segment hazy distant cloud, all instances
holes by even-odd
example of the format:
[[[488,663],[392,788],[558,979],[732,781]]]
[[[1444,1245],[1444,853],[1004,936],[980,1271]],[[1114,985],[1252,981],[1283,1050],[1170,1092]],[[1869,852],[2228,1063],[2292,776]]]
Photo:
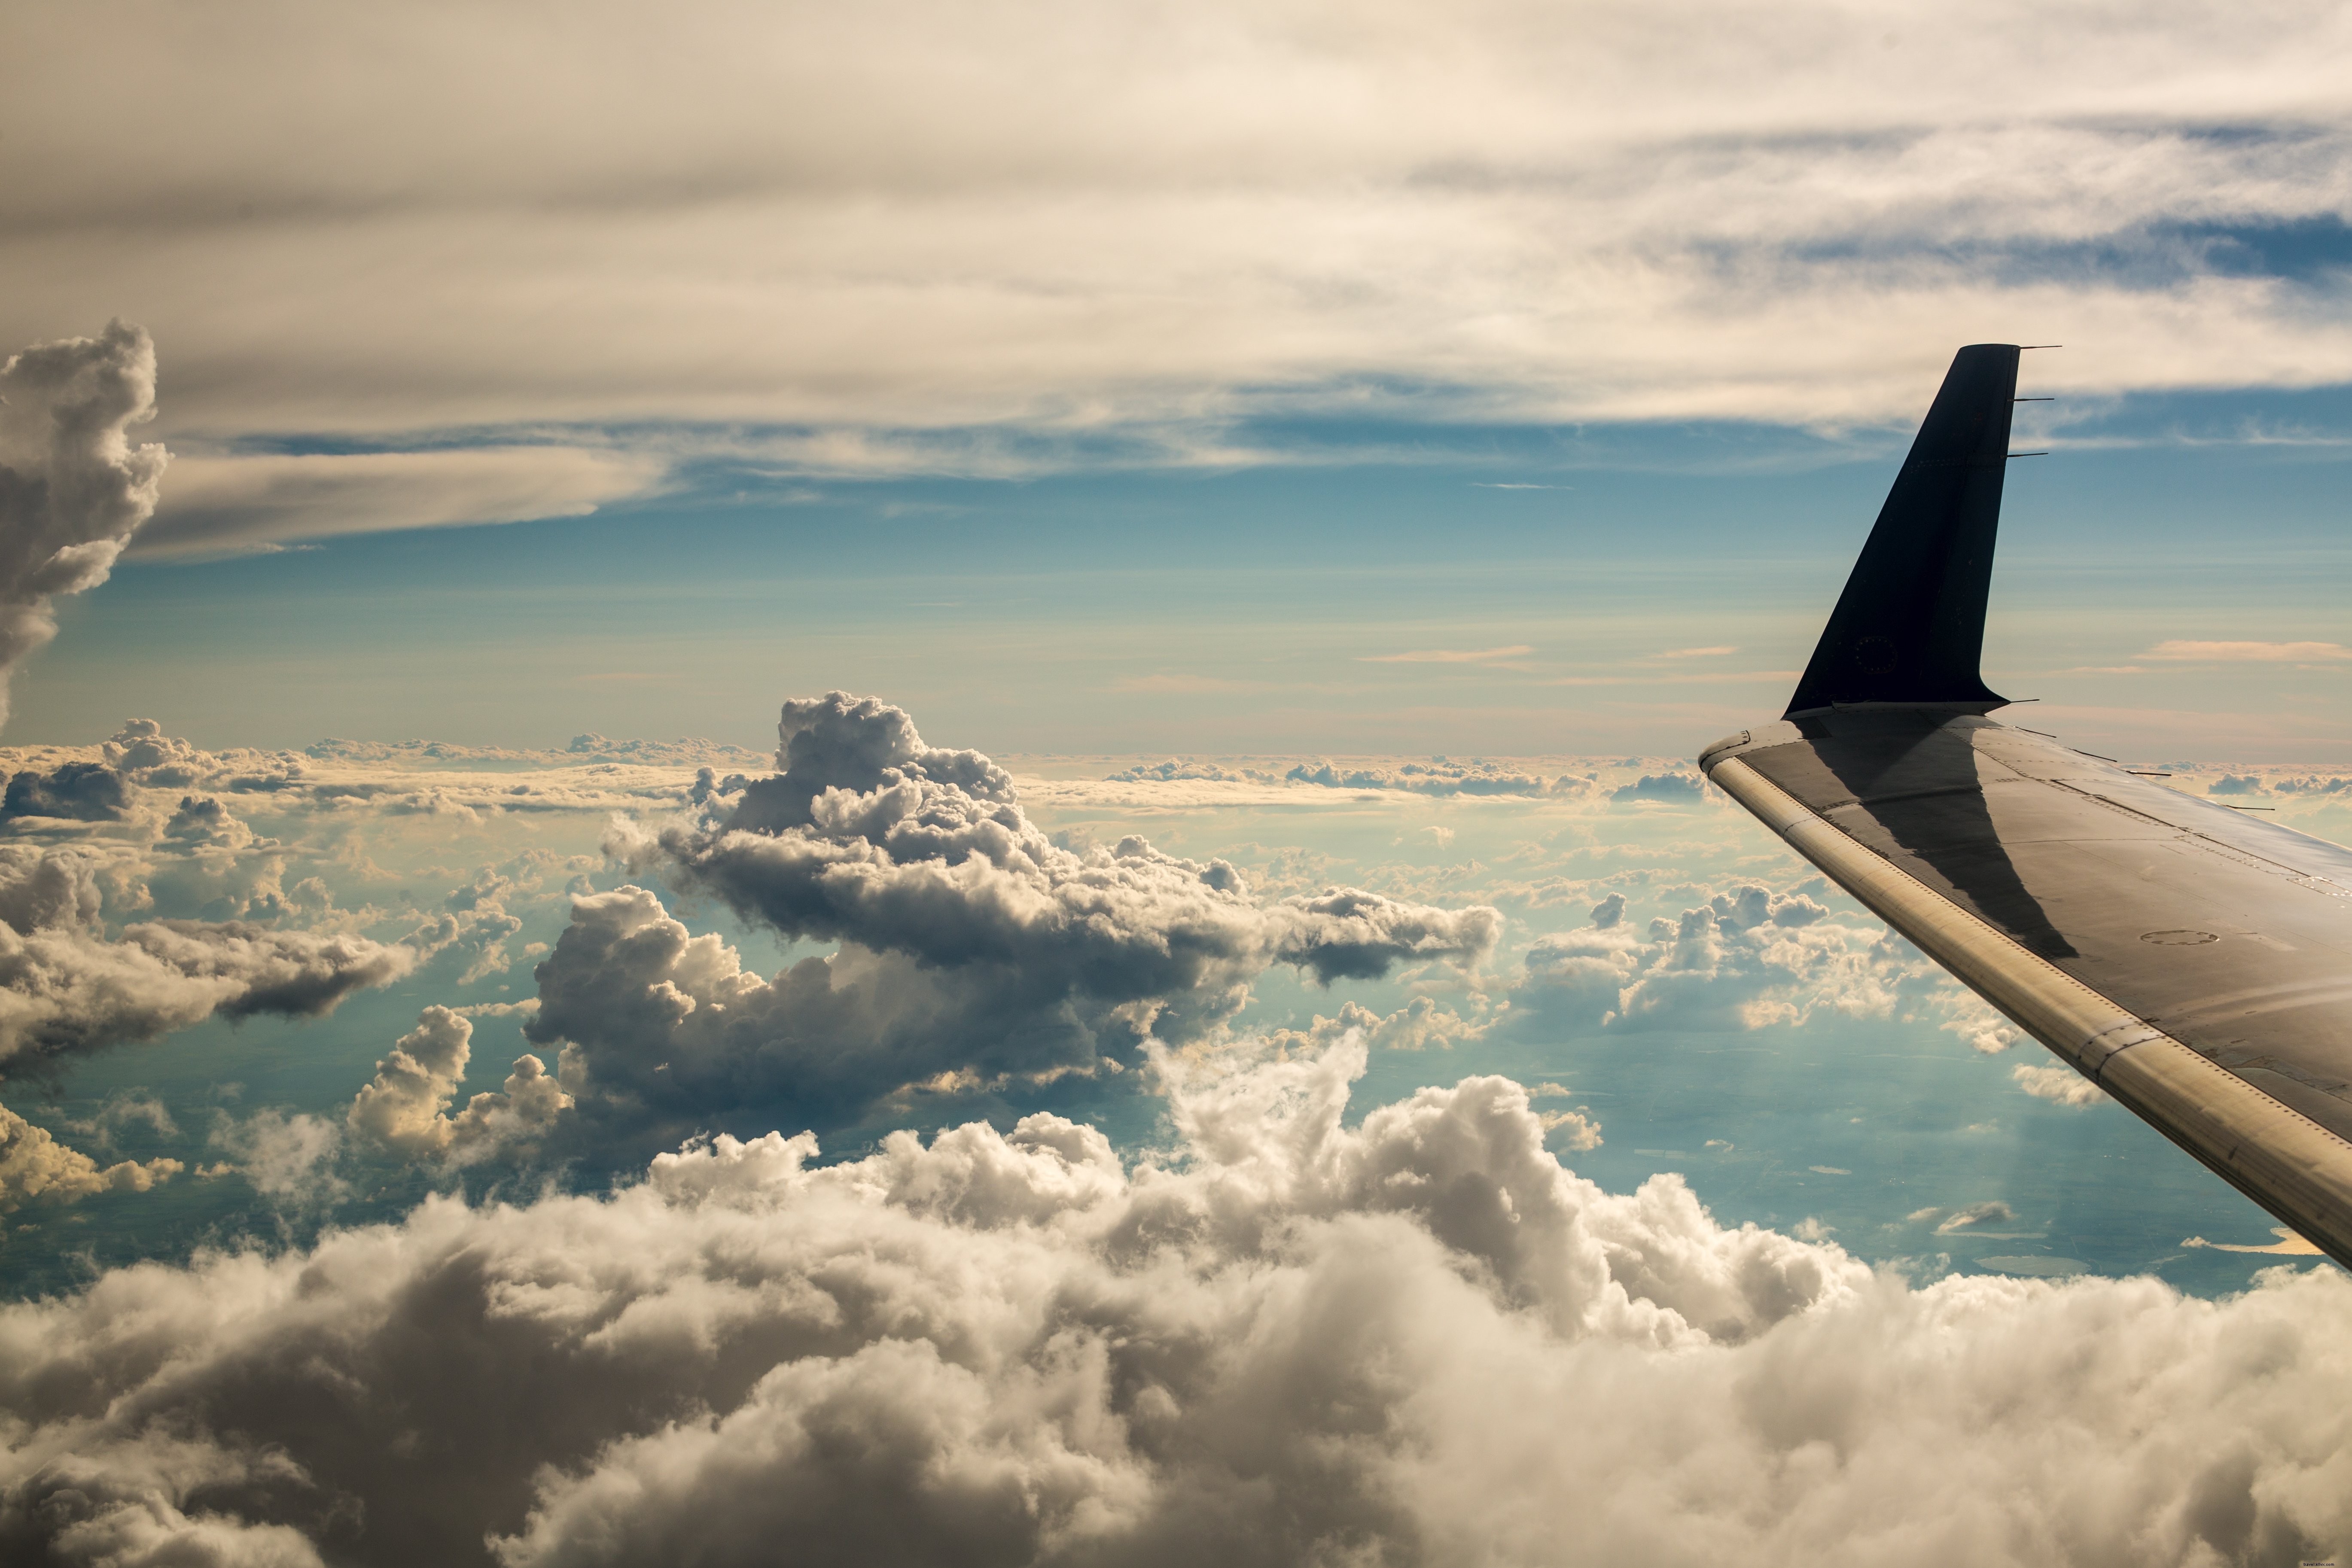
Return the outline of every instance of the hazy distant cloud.
[[[1288,782],[1353,790],[1389,790],[1432,795],[1588,795],[1598,792],[1592,778],[1571,774],[1549,775],[1481,759],[1457,760],[1437,756],[1426,762],[1334,763],[1328,760],[1295,764],[1282,777]]]
[[[2206,641],[2166,639],[2138,657],[2154,660],[2235,662],[2330,662],[2352,658],[2352,647],[2328,642]]]
[[[1937,969],[1874,923],[1849,926],[1804,892],[1775,892],[1757,883],[1740,882],[1674,918],[1655,917],[1641,931],[1625,922],[1623,896],[1612,892],[1593,906],[1589,926],[1542,935],[1528,948],[1519,983],[1509,992],[1510,1014],[1494,1026],[1544,1040],[1596,1029],[1744,1030],[1800,1024],[1820,1012],[1855,1017],[1890,1016],[1901,1005],[1967,1008],[1966,995]]]
[[[145,331],[116,320],[98,338],[78,338],[30,346],[0,363],[0,723],[7,717],[6,683],[15,667],[56,634],[52,598],[83,592],[105,581],[126,542],[153,510],[167,457],[161,445],[131,446],[126,432],[154,415],[155,353]]]
[[[2171,1565],[2336,1554],[2352,1544],[2341,1423],[2312,1416],[2352,1403],[2351,1287],[2334,1270],[2265,1277],[2242,1296],[2190,1301],[2153,1279],[2053,1282],[1954,1276],[1923,1290],[1866,1270],[1833,1246],[1715,1221],[1675,1175],[1614,1195],[1561,1169],[1521,1088],[1479,1077],[1344,1120],[1360,1045],[1236,1068],[1166,1063],[1177,1149],[1128,1172],[1100,1132],[1051,1115],[886,1138],[873,1153],[825,1166],[810,1137],[698,1140],[617,1192],[474,1207],[437,1198],[394,1225],[333,1231],[309,1249],[204,1253],[192,1264],[108,1272],[74,1295],[0,1307],[11,1439],[0,1459],[0,1550],[25,1560],[547,1565],[765,1562],[787,1541],[796,1561],[1284,1565],[1319,1560],[1682,1563],[1735,1554],[1777,1563],[1832,1560],[1857,1541],[1894,1566],[2096,1556],[2129,1519],[2132,1561]]]
[[[610,502],[646,493],[660,482],[668,466],[656,455],[549,446],[350,454],[179,458],[157,514],[136,542],[141,555],[195,554],[269,549],[292,541],[363,532],[581,515]]]

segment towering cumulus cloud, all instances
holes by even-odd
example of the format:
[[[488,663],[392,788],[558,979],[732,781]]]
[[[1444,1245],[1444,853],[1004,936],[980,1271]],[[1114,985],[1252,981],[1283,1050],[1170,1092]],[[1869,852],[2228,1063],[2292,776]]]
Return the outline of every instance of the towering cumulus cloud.
[[[104,581],[129,537],[153,512],[167,457],[161,445],[131,446],[126,431],[152,416],[156,356],[144,330],[117,321],[96,338],[79,338],[27,348],[0,366],[0,723],[6,718],[6,682],[16,665],[56,634],[49,603],[55,595],[82,592]]]
[[[2277,1277],[2231,1301],[2186,1300],[2155,1280],[1951,1279],[1918,1290],[1828,1246],[1715,1222],[1675,1175],[1614,1196],[1559,1167],[1519,1086],[1477,1077],[1343,1121],[1361,1046],[1189,1079],[1163,1058],[1181,1149],[1129,1172],[1094,1130],[1039,1113],[1003,1135],[979,1122],[819,1169],[810,1137],[697,1142],[618,1193],[478,1207],[436,1198],[398,1224],[332,1233],[308,1252],[220,1255],[110,1273],[76,1296],[0,1308],[0,1556],[55,1563],[655,1564],[1496,1563],[1859,1564],[2296,1562],[2352,1547],[2352,1289],[2335,1273]]]
[[[789,1108],[790,1119],[838,1114],[901,1088],[971,1089],[1131,1067],[1143,1039],[1188,1041],[1232,1017],[1268,966],[1291,964],[1321,982],[1382,975],[1402,963],[1479,963],[1495,946],[1501,917],[1486,906],[1449,910],[1347,888],[1261,903],[1230,864],[1170,857],[1137,837],[1085,850],[1056,846],[1024,815],[1009,776],[982,753],[928,747],[903,710],[839,692],[783,705],[777,774],[751,783],[728,805],[714,797],[701,823],[618,829],[611,847],[639,869],[659,869],[791,937],[838,942],[840,950],[762,981],[714,936],[691,937],[648,890],[632,887],[579,900],[571,926],[538,973],[542,1006],[526,1031],[540,1044],[567,1043],[565,1082],[595,1091],[581,1104],[648,1111],[664,1126],[725,1106]]]

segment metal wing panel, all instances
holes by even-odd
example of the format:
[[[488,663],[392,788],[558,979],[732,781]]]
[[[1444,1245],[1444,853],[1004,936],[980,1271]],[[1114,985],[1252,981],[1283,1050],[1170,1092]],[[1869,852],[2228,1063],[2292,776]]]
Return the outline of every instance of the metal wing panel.
[[[1710,778],[1845,889],[1997,1008],[2206,1165],[2345,1264],[2352,1268],[2352,1145],[2338,1130],[2298,1108],[2314,1095],[2305,1085],[2245,1063],[2235,1068],[2192,1048],[2019,942],[1804,806],[1727,746],[1718,745],[1702,758]]]
[[[1863,710],[1810,717],[1708,756],[1711,770],[1732,755],[1843,834],[2033,954],[2238,1077],[2343,1136],[2352,1132],[2352,857],[2340,847],[2189,797],[2042,738],[1977,717]]]

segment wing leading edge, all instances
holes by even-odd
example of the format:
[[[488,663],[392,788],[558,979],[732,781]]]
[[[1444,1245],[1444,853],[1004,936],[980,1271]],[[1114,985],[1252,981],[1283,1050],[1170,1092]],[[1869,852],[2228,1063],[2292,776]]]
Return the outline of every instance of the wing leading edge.
[[[2004,701],[1982,685],[1978,662],[2018,350],[2005,344],[1961,349],[1782,721],[1723,739],[1699,756],[1701,770],[1814,864],[2032,1036],[2340,1263],[2352,1268],[2352,852],[2187,795],[1983,714]]]

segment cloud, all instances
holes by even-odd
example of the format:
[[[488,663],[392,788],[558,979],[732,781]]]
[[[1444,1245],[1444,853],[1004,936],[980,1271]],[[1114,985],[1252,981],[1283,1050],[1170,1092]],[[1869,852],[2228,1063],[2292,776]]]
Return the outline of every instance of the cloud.
[[[181,1161],[161,1157],[143,1162],[124,1160],[102,1168],[86,1154],[60,1143],[45,1129],[34,1125],[0,1105],[0,1215],[11,1213],[37,1199],[64,1202],[107,1191],[146,1192],[186,1169]]]
[[[1705,794],[1704,781],[1693,773],[1675,773],[1656,775],[1645,774],[1635,781],[1617,788],[1612,794],[1611,799],[1631,802],[1654,801],[1679,803],[1696,801]]]
[[[1535,652],[1530,645],[1513,645],[1477,650],[1430,649],[1376,656],[1358,656],[1357,662],[1400,663],[1487,664],[1519,658]]]
[[[223,553],[272,549],[290,542],[366,532],[583,515],[605,504],[646,494],[660,485],[668,466],[658,455],[556,446],[512,446],[367,453],[180,457],[156,517],[139,536],[133,554],[163,556]]]
[[[1359,1047],[1292,1061],[1163,1066],[1179,1147],[1128,1171],[1096,1131],[1041,1113],[1003,1133],[979,1122],[826,1166],[810,1137],[698,1140],[618,1192],[478,1206],[435,1197],[395,1224],[341,1229],[286,1253],[224,1252],[104,1273],[73,1294],[0,1307],[11,1441],[0,1460],[0,1545],[16,1556],[298,1563],[561,1564],[764,1561],[785,1540],[799,1560],[1276,1564],[1326,1560],[1669,1563],[1737,1554],[1790,1563],[1854,1552],[1891,1565],[2093,1556],[2126,1532],[2137,1563],[2325,1556],[2352,1544],[2345,1419],[2352,1287],[2332,1270],[2264,1276],[2242,1296],[2189,1301],[2154,1279],[1949,1278],[1924,1289],[1862,1268],[1834,1246],[1717,1223],[1674,1175],[1612,1195],[1561,1169],[1517,1085],[1475,1077],[1344,1120]]]
[[[125,432],[154,415],[154,349],[144,330],[116,321],[100,336],[42,343],[24,350],[0,364],[0,724],[6,721],[6,681],[16,667],[56,635],[52,598],[83,592],[105,581],[124,544],[153,510],[167,456],[161,445],[131,446]]]
[[[2352,647],[2331,642],[2204,641],[2166,639],[2138,657],[2152,660],[2231,662],[2328,662],[2352,658]]]
[[[1490,907],[1445,910],[1342,886],[1260,903],[1230,863],[1172,858],[1138,836],[1081,851],[1056,847],[1023,812],[1010,777],[982,753],[928,747],[902,709],[837,692],[782,706],[778,774],[757,780],[696,822],[616,826],[609,847],[636,870],[659,870],[790,937],[839,942],[841,950],[761,982],[714,937],[690,938],[649,892],[633,886],[577,901],[572,924],[537,972],[542,1006],[525,1030],[539,1044],[569,1043],[562,1076],[577,1096],[586,1084],[675,1110],[748,1103],[738,1091],[793,1095],[793,1114],[838,1113],[879,1095],[927,1082],[982,1084],[998,1077],[1117,1070],[1148,1037],[1183,1042],[1232,1017],[1267,967],[1291,964],[1319,983],[1381,976],[1399,963],[1442,962],[1474,970],[1495,947],[1502,921]]]
[[[2100,348],[2041,374],[2084,390],[2342,382],[2352,343],[2330,272],[2258,266],[2261,235],[2339,216],[2345,153],[2332,10],[2290,0],[2250,29],[2169,3],[2125,40],[2105,13],[1997,5],[1975,31],[1929,6],[1895,5],[1858,27],[1845,7],[1663,5],[1595,30],[1526,0],[1465,12],[1381,10],[1333,27],[1313,5],[1143,6],[1112,25],[1064,0],[1009,31],[929,0],[835,12],[707,3],[581,26],[546,9],[428,12],[391,48],[362,16],[322,13],[289,31],[268,7],[233,5],[201,36],[168,26],[107,31],[71,8],[44,10],[24,37],[13,220],[0,245],[16,320],[59,320],[135,298],[173,352],[177,416],[205,434],[607,430],[691,420],[719,447],[774,447],[788,471],[919,463],[1084,462],[1090,452],[1259,454],[1249,415],[1397,408],[1525,420],[1759,418],[1835,425],[1911,418],[1952,342],[2062,319]],[[76,117],[125,80],[142,89],[101,127]],[[305,62],[342,60],[334,94],[310,89]],[[416,101],[436,110],[392,140],[381,126]]]
[[[350,1187],[333,1169],[341,1147],[341,1131],[332,1121],[306,1113],[267,1107],[241,1119],[221,1112],[206,1143],[226,1157],[198,1171],[198,1175],[210,1179],[237,1173],[264,1196],[290,1207],[320,1207],[340,1202],[350,1195]]]
[[[2287,1227],[2273,1227],[2273,1233],[2280,1238],[2277,1242],[2266,1245],[2216,1243],[2193,1236],[2184,1239],[2180,1244],[2185,1248],[2209,1248],[2225,1252],[2243,1254],[2271,1254],[2291,1257],[2316,1257],[2322,1255],[2319,1247]]]
[[[541,1058],[527,1054],[519,1058],[500,1091],[476,1093],[455,1118],[445,1114],[470,1058],[471,1022],[449,1007],[435,1005],[423,1010],[416,1028],[397,1040],[391,1054],[378,1062],[375,1077],[356,1096],[345,1119],[352,1134],[407,1158],[442,1158],[459,1165],[503,1156],[528,1157],[573,1101],[546,1073]]]
[[[72,1054],[127,1041],[152,1039],[218,1013],[236,1018],[264,1013],[312,1016],[331,1011],[353,990],[389,983],[413,969],[417,950],[348,934],[280,931],[244,921],[150,921],[128,925],[120,941],[108,942],[91,930],[100,906],[96,858],[70,846],[35,851],[25,846],[0,846],[0,1068],[20,1072]]]
[[[1664,659],[1678,659],[1698,658],[1710,658],[1726,656],[1740,651],[1737,646],[1717,646],[1687,647],[1666,650],[1654,657]]]
[[[1543,1041],[1599,1030],[1747,1030],[1802,1024],[1821,1012],[1853,1017],[1889,1017],[1918,1011],[1952,1011],[1973,1022],[1978,1004],[1941,972],[1876,924],[1847,925],[1803,891],[1778,892],[1744,880],[1671,920],[1657,916],[1641,931],[1625,923],[1623,896],[1612,892],[1594,905],[1587,927],[1542,934],[1529,946],[1518,983],[1508,991],[1509,1015],[1494,1026],[1521,1037]]]
[[[1937,1235],[1949,1235],[1983,1228],[1990,1226],[2013,1223],[2016,1217],[2014,1211],[2006,1202],[1992,1200],[1967,1205],[1946,1215],[1937,1227]]]
[[[122,776],[102,763],[67,763],[47,773],[29,769],[11,775],[0,803],[0,821],[34,816],[82,821],[117,821],[126,815],[128,800]]]
[[[2027,1095],[2067,1107],[2081,1109],[2104,1102],[2109,1098],[2102,1089],[2064,1065],[2036,1066],[2021,1064],[2012,1068],[2011,1078]]]
[[[1287,782],[1352,790],[1392,790],[1420,795],[1488,796],[1496,795],[1588,795],[1596,787],[1591,779],[1571,774],[1548,775],[1480,759],[1463,761],[1436,757],[1426,762],[1373,763],[1342,766],[1327,760],[1295,764],[1281,777]]]

